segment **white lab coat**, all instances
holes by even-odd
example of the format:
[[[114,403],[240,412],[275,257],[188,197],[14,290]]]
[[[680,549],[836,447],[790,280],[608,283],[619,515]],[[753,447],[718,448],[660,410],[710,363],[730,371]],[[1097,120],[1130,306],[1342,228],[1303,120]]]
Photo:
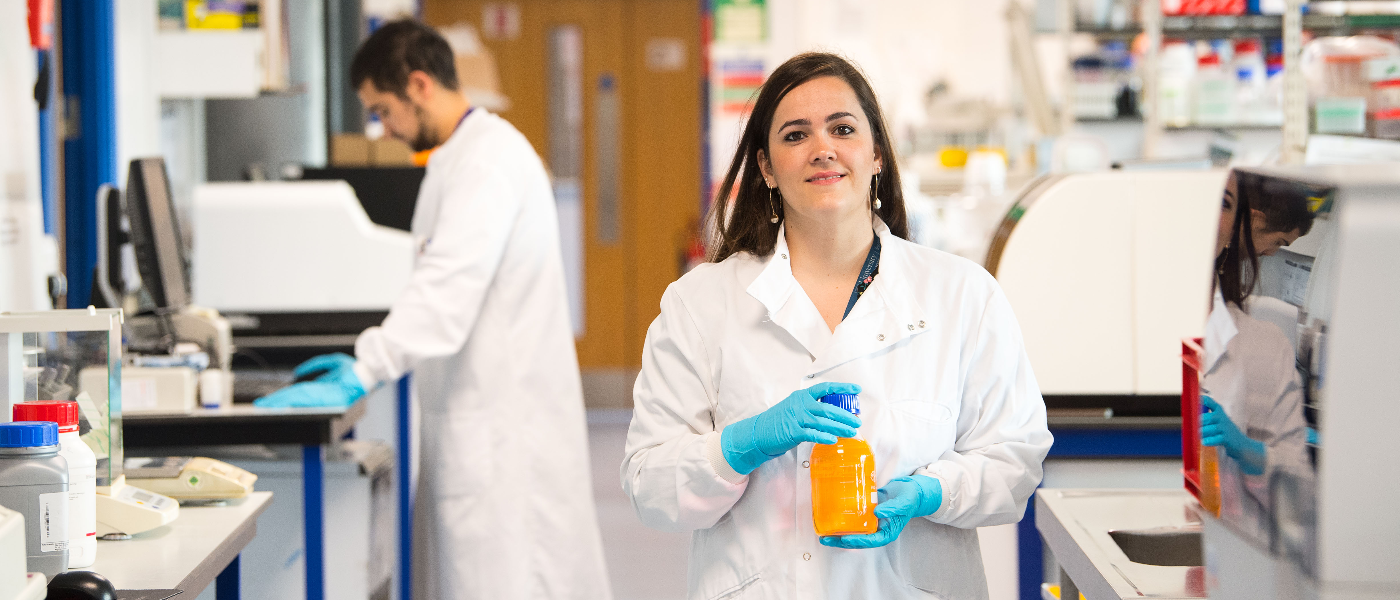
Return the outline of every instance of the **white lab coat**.
[[[1226,304],[1217,289],[1204,338],[1207,365],[1202,387],[1223,409],[1236,426],[1250,438],[1264,443],[1266,448],[1265,473],[1257,476],[1245,474],[1234,459],[1221,450],[1218,470],[1221,489],[1221,519],[1267,549],[1271,530],[1269,482],[1271,474],[1281,469],[1310,480],[1312,470],[1306,458],[1306,422],[1302,413],[1303,397],[1300,377],[1296,369],[1295,351],[1285,334],[1274,324],[1254,318],[1232,304]]]
[[[641,521],[655,528],[693,531],[688,586],[690,599],[841,599],[986,598],[987,588],[975,527],[1017,522],[1042,476],[1042,462],[1051,444],[1044,407],[1012,310],[990,274],[969,261],[899,239],[877,222],[882,248],[878,276],[833,333],[792,275],[783,232],[771,257],[737,254],[720,263],[702,265],[669,287],[647,335],[621,477]],[[718,447],[721,429],[759,413],[797,390],[825,380],[862,385],[860,435],[872,445],[879,486],[898,476],[921,474],[941,480],[944,505],[932,516],[912,520],[895,543],[875,550],[843,550],[820,545],[813,528],[808,460],[813,444],[803,444],[742,477],[729,467]]]
[[[381,326],[367,329],[356,342],[357,372],[370,383],[391,381],[412,370],[420,425],[419,467],[414,508],[414,595],[421,599],[605,599],[610,597],[593,499],[581,385],[567,306],[555,204],[546,172],[528,141],[506,121],[478,107],[430,158],[411,226],[419,249],[410,282]]]

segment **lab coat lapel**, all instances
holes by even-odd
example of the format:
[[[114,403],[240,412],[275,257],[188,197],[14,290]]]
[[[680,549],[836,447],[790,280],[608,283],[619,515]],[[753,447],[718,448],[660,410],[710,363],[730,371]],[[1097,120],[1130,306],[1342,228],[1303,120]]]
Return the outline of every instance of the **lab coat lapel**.
[[[881,237],[882,247],[879,270],[873,282],[835,331],[824,353],[819,355],[813,370],[818,373],[834,368],[855,359],[874,354],[912,337],[930,330],[932,322],[911,291],[910,282],[924,276],[911,271],[906,261],[904,241],[894,237],[882,222],[877,222],[876,231]]]
[[[410,228],[420,252],[427,244],[437,221],[443,199],[439,180],[459,176],[451,170],[458,166],[458,157],[469,149],[468,141],[473,135],[472,130],[486,119],[487,111],[478,107],[470,112],[442,144],[433,151],[426,166],[425,175],[416,202]]]
[[[775,247],[764,268],[745,291],[765,306],[770,321],[787,332],[805,348],[813,358],[819,355],[828,345],[832,336],[820,314],[792,275],[790,262],[783,227],[780,227]]]
[[[1207,321],[1204,339],[1204,348],[1206,355],[1205,373],[1210,373],[1225,354],[1228,343],[1237,335],[1238,330],[1233,317],[1223,299],[1221,292],[1217,289],[1214,294],[1212,310]]]

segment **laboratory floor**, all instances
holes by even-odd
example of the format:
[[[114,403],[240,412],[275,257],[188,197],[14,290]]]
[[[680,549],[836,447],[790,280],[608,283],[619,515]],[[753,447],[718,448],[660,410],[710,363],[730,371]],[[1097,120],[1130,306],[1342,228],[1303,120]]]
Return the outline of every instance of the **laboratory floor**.
[[[594,494],[602,533],[603,543],[615,600],[683,600],[686,592],[686,568],[690,535],[686,533],[667,533],[645,527],[637,517],[620,486],[619,467],[622,461],[627,430],[631,415],[631,410],[591,409],[588,413]]]

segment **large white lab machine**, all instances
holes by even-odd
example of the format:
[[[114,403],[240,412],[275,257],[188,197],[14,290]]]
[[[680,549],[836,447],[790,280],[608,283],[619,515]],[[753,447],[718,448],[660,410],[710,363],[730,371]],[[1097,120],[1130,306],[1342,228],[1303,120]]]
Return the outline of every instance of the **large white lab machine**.
[[[1188,492],[1181,490],[1095,490],[1041,489],[1037,495],[1036,525],[1067,578],[1062,595],[1076,589],[1090,600],[1142,597],[1241,599],[1360,600],[1400,597],[1400,436],[1394,435],[1400,407],[1394,399],[1400,384],[1400,308],[1400,169],[1390,165],[1312,168],[1236,169],[1239,197],[1254,208],[1301,211],[1311,223],[1311,232],[1276,255],[1261,260],[1257,282],[1242,311],[1232,311],[1227,325],[1213,312],[1205,341],[1182,343],[1184,470]],[[1253,471],[1236,454],[1201,446],[1198,404],[1207,391],[1246,436],[1263,443],[1266,460]]]
[[[997,278],[1017,316],[1040,388],[1052,408],[1059,402],[1125,411],[1161,409],[1174,410],[1180,393],[1179,351],[1181,338],[1200,335],[1208,308],[1211,263],[1225,170],[1203,171],[1120,171],[1050,176],[1032,183],[1020,195],[994,237],[985,265]]]
[[[212,183],[196,187],[190,212],[193,231],[192,273],[194,302],[230,314],[291,313],[386,310],[407,283],[412,266],[414,240],[409,233],[372,223],[349,185],[341,180],[286,182]]]

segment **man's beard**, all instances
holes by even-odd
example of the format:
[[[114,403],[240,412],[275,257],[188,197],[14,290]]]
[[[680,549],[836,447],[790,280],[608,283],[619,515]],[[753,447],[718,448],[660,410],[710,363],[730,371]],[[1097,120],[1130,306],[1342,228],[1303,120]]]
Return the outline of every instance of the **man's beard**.
[[[441,141],[436,133],[429,125],[426,113],[421,106],[414,104],[414,110],[415,116],[418,122],[418,130],[417,134],[413,139],[409,141],[409,145],[413,151],[420,152],[437,147]]]

